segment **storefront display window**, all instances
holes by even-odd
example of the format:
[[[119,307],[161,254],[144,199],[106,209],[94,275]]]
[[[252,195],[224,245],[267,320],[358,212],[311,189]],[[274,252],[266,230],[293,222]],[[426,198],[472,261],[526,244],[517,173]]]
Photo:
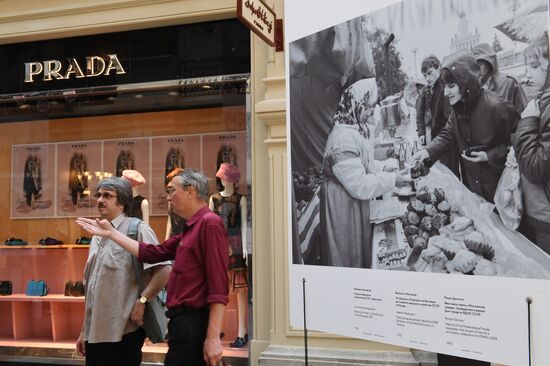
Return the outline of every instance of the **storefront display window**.
[[[13,74],[0,89],[0,182],[5,189],[0,194],[0,221],[2,225],[0,251],[0,347],[32,347],[73,349],[80,331],[84,314],[82,288],[83,270],[88,257],[90,237],[74,223],[77,216],[98,217],[97,202],[94,196],[98,182],[104,177],[121,176],[124,169],[138,170],[146,182],[139,186],[139,193],[148,203],[148,221],[161,243],[167,236],[166,175],[176,168],[192,167],[203,171],[209,179],[210,194],[218,192],[216,173],[222,163],[230,163],[239,168],[240,178],[234,189],[250,201],[251,190],[247,119],[247,94],[250,68],[249,32],[234,20],[208,23],[23,44],[1,46],[14,57],[2,66]],[[238,338],[239,319],[235,291],[231,291],[223,327],[225,347]],[[164,353],[167,344],[153,345],[145,342],[151,353]],[[247,347],[233,349],[234,355],[247,357]],[[146,50],[143,45],[152,39],[159,40]],[[117,43],[124,46],[115,50]]]

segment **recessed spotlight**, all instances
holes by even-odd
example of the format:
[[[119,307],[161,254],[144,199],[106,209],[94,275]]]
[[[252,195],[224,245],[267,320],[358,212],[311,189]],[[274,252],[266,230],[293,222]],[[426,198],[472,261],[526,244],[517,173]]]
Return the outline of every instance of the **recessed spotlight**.
[[[135,93],[134,98],[140,99],[144,98],[143,94],[136,94]]]

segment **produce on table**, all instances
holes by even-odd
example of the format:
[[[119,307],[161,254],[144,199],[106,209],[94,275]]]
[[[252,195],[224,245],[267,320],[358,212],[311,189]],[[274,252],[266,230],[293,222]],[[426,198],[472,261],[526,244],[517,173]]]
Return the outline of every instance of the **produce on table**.
[[[497,267],[494,261],[495,255],[495,249],[487,240],[481,231],[477,230],[472,219],[462,216],[457,210],[453,209],[446,199],[445,191],[440,188],[431,189],[425,186],[418,191],[416,198],[412,198],[402,219],[404,227],[404,233],[411,248],[407,264],[411,270],[427,272],[493,275],[497,274]]]

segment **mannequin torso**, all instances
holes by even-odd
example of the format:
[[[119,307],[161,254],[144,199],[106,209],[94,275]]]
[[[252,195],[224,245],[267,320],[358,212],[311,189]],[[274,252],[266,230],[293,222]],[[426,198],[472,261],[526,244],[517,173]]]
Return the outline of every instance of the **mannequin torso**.
[[[221,182],[225,190],[211,196],[209,202],[209,208],[221,217],[228,232],[229,254],[229,269],[231,274],[233,291],[236,292],[238,316],[238,330],[237,337],[234,342],[230,343],[230,347],[240,348],[245,346],[248,341],[246,329],[247,297],[247,288],[248,284],[247,275],[247,248],[246,243],[247,221],[247,200],[245,196],[235,191],[234,183],[226,181],[222,178]]]
[[[238,263],[230,263],[230,267],[237,265],[241,268],[246,266],[247,247],[246,246],[246,233],[247,201],[246,197],[235,191],[233,183],[222,180],[224,186],[224,190],[210,197],[209,206],[211,210],[220,215],[228,232],[230,239],[230,255],[233,260],[237,260]]]
[[[130,217],[136,217],[142,220],[147,223],[149,223],[149,207],[147,199],[140,195],[139,192],[138,187],[132,187],[132,189],[134,200],[134,204],[131,212]]]

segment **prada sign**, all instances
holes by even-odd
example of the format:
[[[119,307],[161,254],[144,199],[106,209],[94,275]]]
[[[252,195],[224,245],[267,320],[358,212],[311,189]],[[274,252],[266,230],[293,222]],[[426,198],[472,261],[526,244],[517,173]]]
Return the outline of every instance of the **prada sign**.
[[[109,54],[103,57],[99,56],[89,56],[85,58],[86,61],[85,65],[80,65],[76,58],[68,58],[66,62],[62,62],[58,60],[35,61],[24,63],[25,67],[25,74],[24,83],[33,83],[36,78],[40,78],[44,81],[59,80],[69,79],[73,77],[77,79],[82,78],[97,77],[103,75],[110,75],[112,71],[118,74],[126,74],[126,73],[116,54]]]
[[[209,22],[99,34],[18,43],[0,44],[0,95],[25,94],[40,92],[119,85],[123,85],[221,75],[250,73],[250,31],[236,19],[226,19]],[[209,45],[209,52],[204,52],[202,45]],[[225,38],[219,35],[230,35]]]

